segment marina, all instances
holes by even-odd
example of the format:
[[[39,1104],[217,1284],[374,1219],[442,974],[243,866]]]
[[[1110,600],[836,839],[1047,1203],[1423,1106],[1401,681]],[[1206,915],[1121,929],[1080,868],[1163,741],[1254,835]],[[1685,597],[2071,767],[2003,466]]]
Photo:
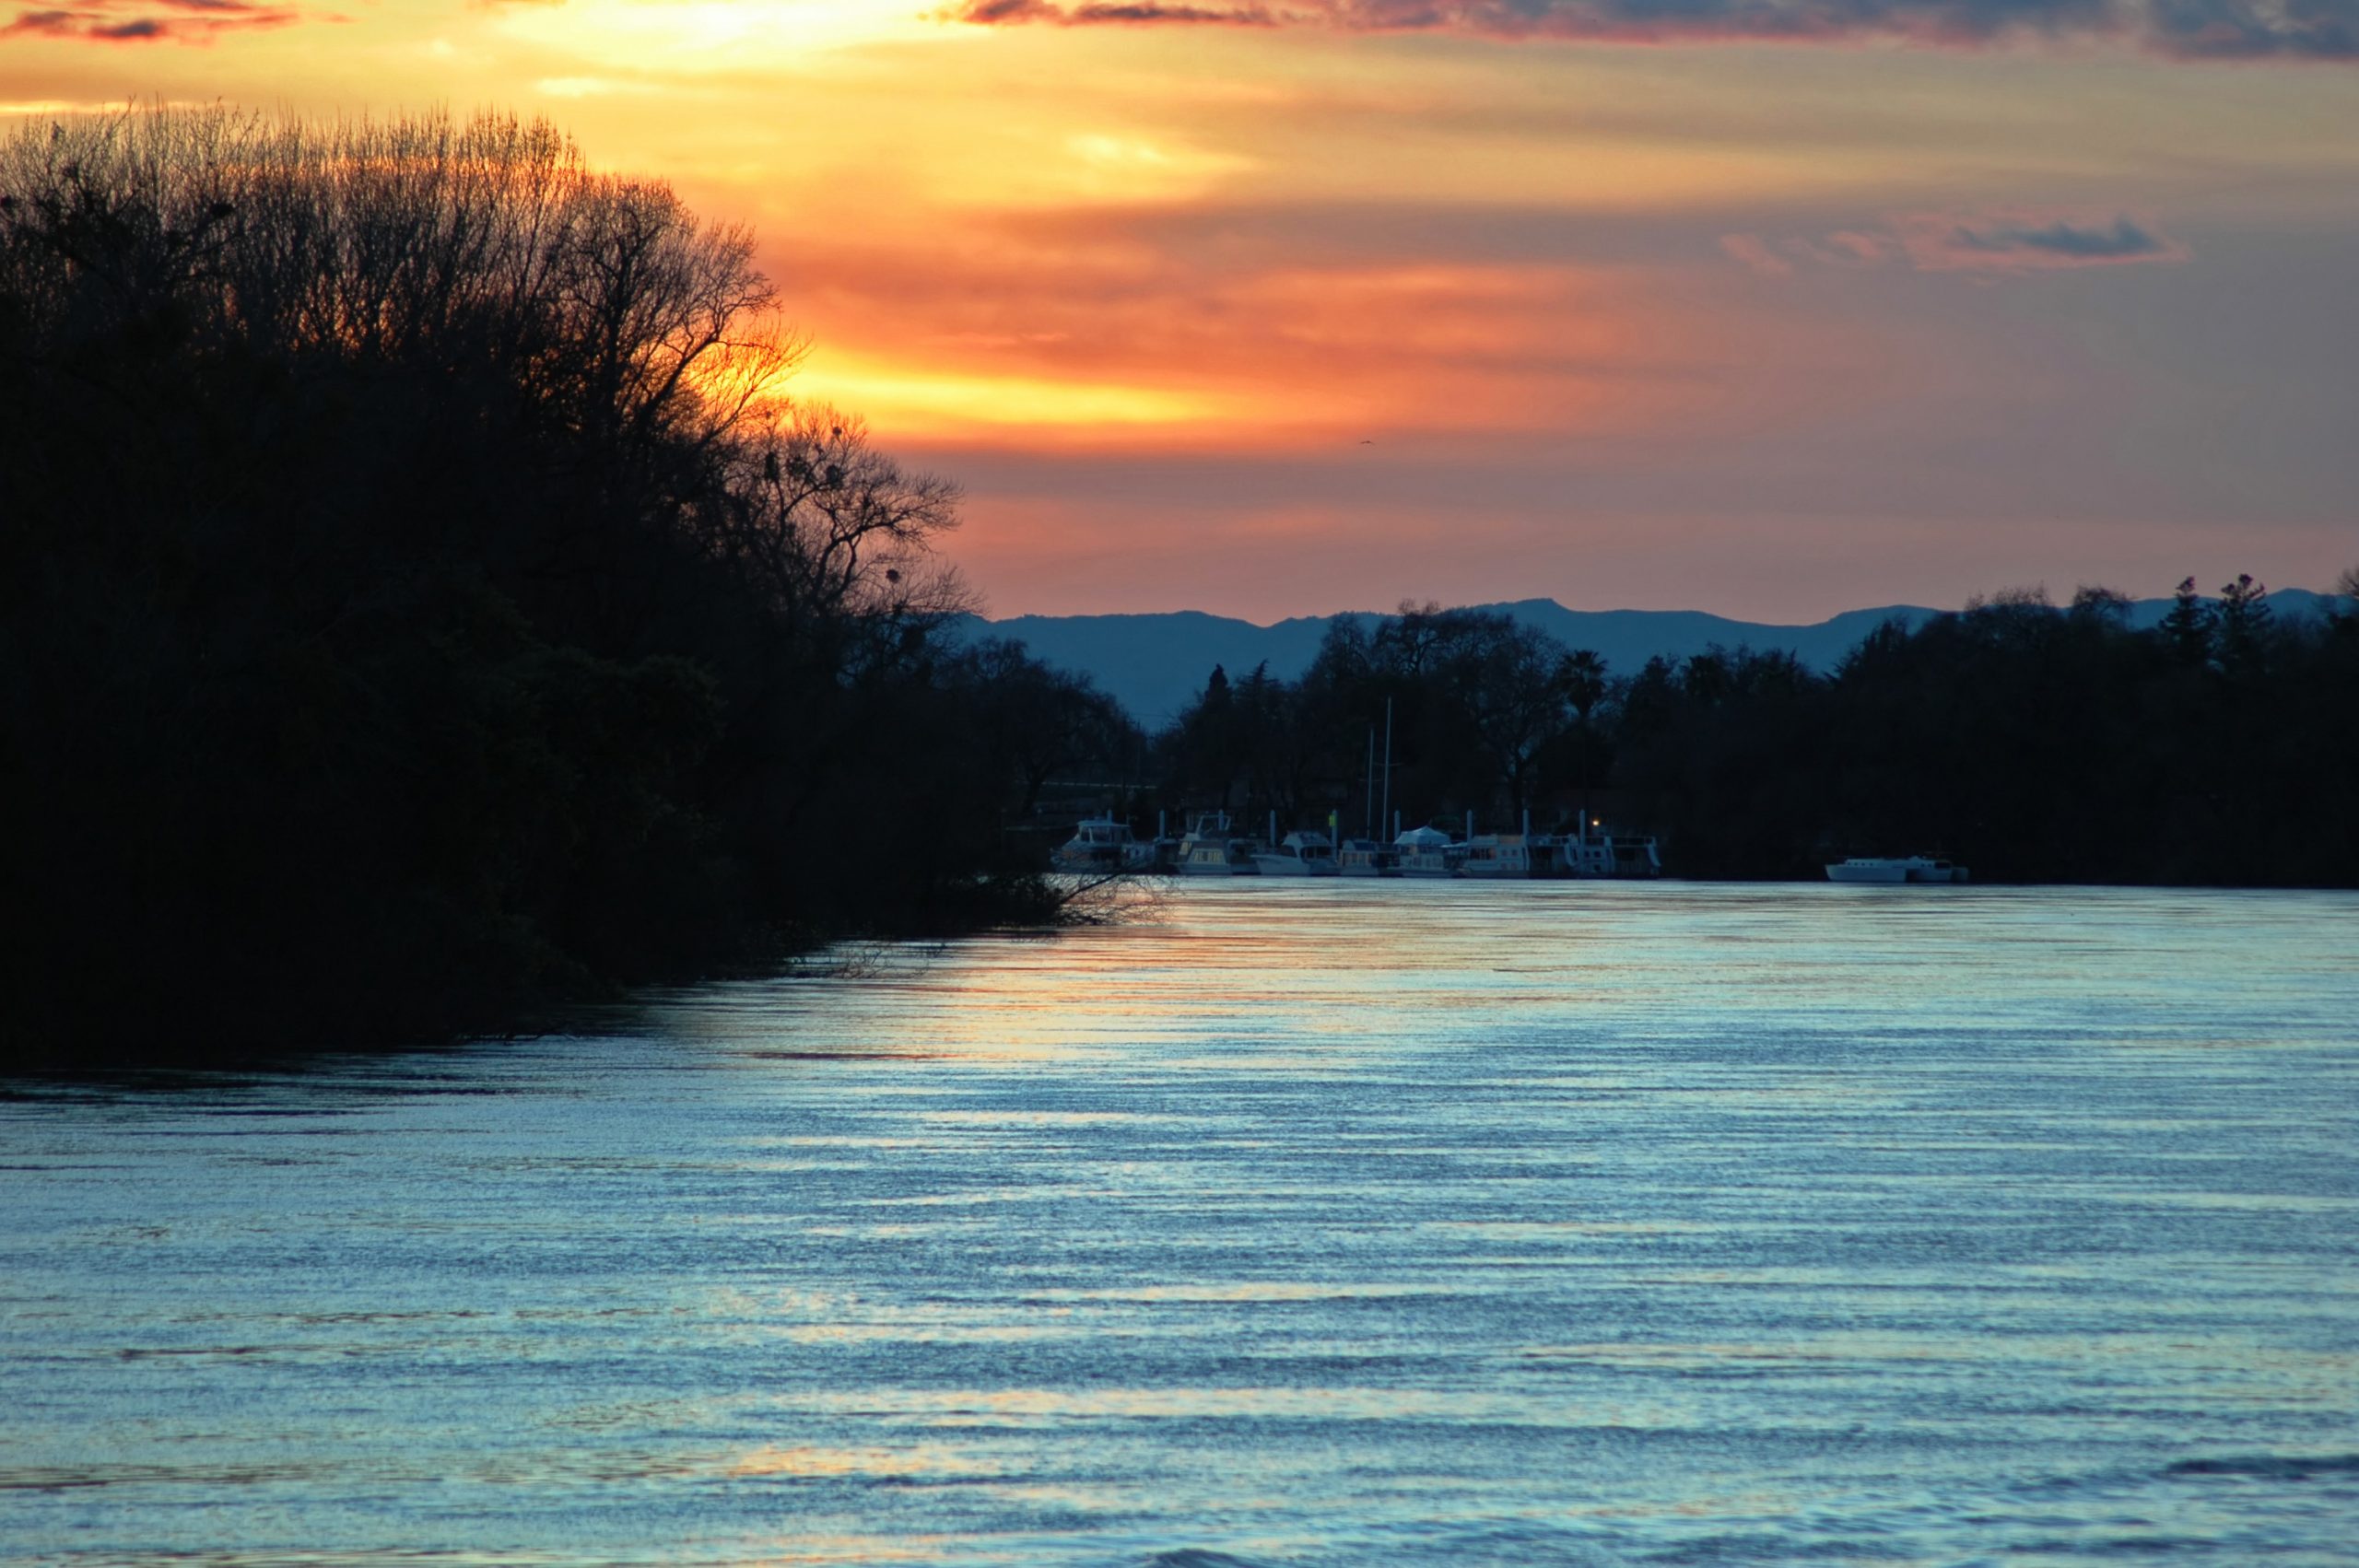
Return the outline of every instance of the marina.
[[[1519,834],[1472,834],[1460,838],[1428,825],[1400,830],[1390,843],[1361,836],[1338,841],[1328,833],[1302,828],[1280,835],[1274,812],[1261,840],[1242,835],[1227,813],[1215,811],[1192,813],[1186,832],[1176,838],[1159,830],[1152,839],[1137,837],[1129,824],[1106,815],[1085,819],[1050,857],[1053,871],[1100,875],[1124,873],[1215,876],[1322,877],[1508,880],[1650,879],[1662,875],[1661,855],[1654,836],[1614,831],[1600,822],[1562,833]]]
[[[1600,819],[1576,824],[1567,832],[1533,834],[1528,825],[1519,834],[1473,833],[1471,813],[1463,837],[1427,825],[1402,830],[1389,843],[1364,837],[1337,840],[1316,829],[1277,833],[1277,814],[1270,813],[1265,842],[1243,837],[1225,811],[1194,814],[1184,837],[1139,837],[1128,823],[1105,815],[1084,819],[1050,857],[1053,871],[1084,875],[1160,874],[1231,876],[1466,879],[1491,882],[1544,880],[1651,880],[1664,874],[1661,848],[1654,836],[1611,829]],[[1825,865],[1830,883],[1874,885],[1955,885],[1969,882],[1968,869],[1939,855],[1919,854],[1902,857],[1852,857]]]

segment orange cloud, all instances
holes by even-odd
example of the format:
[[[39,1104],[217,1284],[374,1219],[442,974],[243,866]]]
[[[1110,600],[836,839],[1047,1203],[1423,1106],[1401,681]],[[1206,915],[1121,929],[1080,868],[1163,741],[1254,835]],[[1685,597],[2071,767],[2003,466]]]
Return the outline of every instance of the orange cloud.
[[[1228,450],[1324,447],[1347,439],[1550,431],[1567,439],[1678,423],[1719,398],[1730,356],[1752,354],[1718,323],[1663,297],[1649,268],[1449,252],[1344,248],[1308,255],[1263,213],[1196,211],[973,218],[950,236],[861,243],[804,238],[775,269],[817,346],[797,389],[866,408],[880,427],[928,440],[988,439],[1042,445],[1204,445]]]

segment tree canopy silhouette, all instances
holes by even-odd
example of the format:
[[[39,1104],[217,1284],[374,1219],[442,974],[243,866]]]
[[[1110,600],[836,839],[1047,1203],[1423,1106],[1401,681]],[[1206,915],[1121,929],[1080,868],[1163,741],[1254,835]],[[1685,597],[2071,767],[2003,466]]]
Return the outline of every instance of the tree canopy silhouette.
[[[1831,674],[1815,673],[1785,650],[1721,648],[1616,674],[1591,650],[1568,650],[1500,614],[1408,604],[1372,624],[1339,616],[1299,682],[1257,685],[1249,704],[1219,676],[1157,741],[1167,806],[1218,805],[1358,825],[1367,807],[1367,738],[1389,704],[1393,717],[1391,799],[1409,821],[1456,824],[1470,811],[1488,828],[1567,827],[1595,806],[1625,826],[1660,832],[1672,870],[1701,876],[1809,877],[1841,855],[1943,848],[1993,880],[2359,885],[2359,568],[2341,583],[2345,605],[2322,620],[2280,621],[2249,576],[2205,597],[2189,579],[2157,627],[2133,630],[2122,594],[2084,587],[2060,610],[2037,591],[2007,591],[1914,629],[1895,621],[1872,631]]]
[[[877,452],[856,418],[782,401],[780,380],[802,352],[743,229],[701,224],[663,185],[596,173],[552,126],[498,116],[315,123],[268,115],[159,109],[24,127],[0,145],[0,728],[25,937],[6,949],[7,1058],[70,1062],[381,1040],[516,1026],[549,1003],[651,977],[702,972],[840,930],[928,930],[1042,911],[1047,895],[1001,848],[1000,820],[1028,784],[1008,743],[1034,709],[1003,704],[984,735],[979,693],[1047,673],[1023,656],[959,657],[945,630],[967,599],[933,546],[956,522],[957,488]]]

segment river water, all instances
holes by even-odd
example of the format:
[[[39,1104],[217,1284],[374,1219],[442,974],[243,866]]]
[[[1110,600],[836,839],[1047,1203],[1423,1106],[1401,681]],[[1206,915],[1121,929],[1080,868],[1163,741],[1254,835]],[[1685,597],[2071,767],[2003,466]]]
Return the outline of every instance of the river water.
[[[1128,925],[863,955],[844,972],[666,994],[586,1034],[257,1075],[19,1091],[0,1105],[0,1562],[1133,1564],[1137,1565],[2359,1562],[2359,895],[2145,891],[1240,882],[1185,884]]]

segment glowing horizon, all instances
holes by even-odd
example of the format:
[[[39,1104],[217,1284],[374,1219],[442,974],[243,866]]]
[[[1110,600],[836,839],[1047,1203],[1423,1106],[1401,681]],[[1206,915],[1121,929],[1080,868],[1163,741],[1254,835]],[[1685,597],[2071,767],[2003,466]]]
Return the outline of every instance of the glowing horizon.
[[[747,223],[810,350],[791,392],[863,415],[884,448],[962,481],[970,497],[950,553],[998,614],[1191,607],[1261,619],[1427,597],[1699,609],[1790,622],[1896,599],[1943,604],[2013,583],[2103,581],[2142,595],[2250,570],[2273,585],[2321,588],[2359,557],[2359,459],[2341,429],[2359,396],[2359,314],[2344,284],[2359,225],[2359,76],[2332,27],[2260,13],[2244,35],[2181,26],[2203,8],[2124,7],[2024,27],[1965,0],[1907,0],[1870,30],[1802,0],[1684,8],[1674,29],[1637,0],[1552,0],[1532,15],[1464,3],[1410,14],[1363,2],[1207,19],[1173,9],[1001,6],[981,26],[903,0],[392,0],[352,13],[234,1],[67,0],[0,12],[0,120],[119,107],[128,97],[333,114],[488,108],[551,117],[603,168],[666,180],[710,219]]]

